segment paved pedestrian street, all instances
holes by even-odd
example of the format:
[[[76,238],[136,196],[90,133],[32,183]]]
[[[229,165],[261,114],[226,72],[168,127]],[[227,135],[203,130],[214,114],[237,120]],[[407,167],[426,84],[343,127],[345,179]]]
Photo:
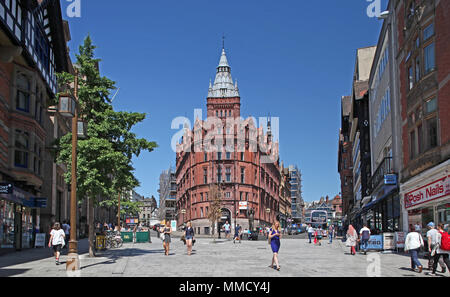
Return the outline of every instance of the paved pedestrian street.
[[[334,241],[332,245],[325,241],[319,246],[310,245],[306,239],[283,239],[279,256],[281,269],[279,272],[269,267],[272,255],[270,247],[266,241],[244,241],[240,244],[222,239],[213,243],[211,238],[198,238],[191,257],[187,256],[186,249],[183,243],[177,237],[172,240],[170,256],[165,256],[161,241],[153,237],[153,243],[135,244],[131,243],[125,244],[122,248],[103,252],[98,258],[89,258],[86,253],[87,249],[87,241],[80,241],[80,251],[81,268],[79,276],[86,277],[229,277],[360,277],[372,276],[393,277],[430,277],[425,275],[426,270],[421,274],[409,270],[410,264],[410,259],[408,255],[389,253],[372,253],[365,256],[361,254],[352,257],[342,241]],[[62,265],[56,266],[50,250],[30,250],[0,257],[0,276],[31,277],[48,277],[67,276],[65,269],[66,256],[61,256]],[[427,267],[427,260],[421,259],[423,266]]]

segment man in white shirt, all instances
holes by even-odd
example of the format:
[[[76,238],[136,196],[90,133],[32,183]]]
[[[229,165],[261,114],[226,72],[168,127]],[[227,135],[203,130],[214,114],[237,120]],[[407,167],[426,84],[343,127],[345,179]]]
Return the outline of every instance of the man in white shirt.
[[[438,230],[435,228],[435,224],[431,221],[427,226],[429,230],[426,235],[428,242],[428,251],[430,254],[428,265],[429,270],[432,270],[434,259],[431,255],[432,250],[440,243],[440,239]],[[446,269],[445,264],[442,257],[440,257],[439,260],[439,265],[440,265],[442,269],[442,273],[446,273]]]
[[[310,245],[312,242],[312,237],[314,233],[315,230],[314,229],[311,225],[308,225],[308,235]]]
[[[228,238],[229,240],[230,232],[230,225],[227,220],[225,225],[224,223],[224,228],[227,240]]]

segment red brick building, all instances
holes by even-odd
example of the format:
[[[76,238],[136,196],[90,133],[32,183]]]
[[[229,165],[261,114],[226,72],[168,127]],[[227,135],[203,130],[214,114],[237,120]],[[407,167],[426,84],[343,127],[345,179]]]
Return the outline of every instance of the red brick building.
[[[193,130],[186,129],[182,142],[177,145],[176,168],[177,192],[177,222],[178,227],[191,220],[196,231],[200,234],[209,234],[212,230],[207,215],[211,208],[211,200],[209,196],[210,186],[216,184],[220,186],[222,197],[222,220],[219,226],[228,221],[233,228],[237,224],[241,225],[244,229],[249,227],[249,213],[254,213],[254,227],[263,226],[272,224],[279,214],[280,204],[279,192],[280,188],[280,171],[278,155],[278,143],[272,141],[270,120],[268,123],[266,135],[261,127],[257,129],[252,119],[242,120],[240,112],[241,103],[238,85],[233,82],[225,51],[223,49],[214,84],[210,84],[207,100],[207,120],[196,119]],[[267,156],[272,160],[268,163]]]
[[[403,228],[407,230],[409,224],[418,223],[425,227],[429,220],[438,223],[448,223],[450,195],[450,55],[450,1],[439,1],[431,0],[423,1],[403,0],[398,2],[394,9],[398,23],[396,33],[398,37],[398,46],[397,61],[400,80],[399,87],[402,115],[403,167],[401,178],[402,209],[406,218]],[[446,189],[435,195],[428,191],[429,187]]]

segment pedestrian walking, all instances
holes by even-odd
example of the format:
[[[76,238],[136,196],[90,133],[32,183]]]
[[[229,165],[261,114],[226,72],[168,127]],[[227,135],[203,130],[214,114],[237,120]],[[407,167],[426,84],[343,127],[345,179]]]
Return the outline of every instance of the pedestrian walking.
[[[330,225],[328,229],[329,244],[332,244],[333,238],[334,237],[335,229],[334,225]]]
[[[368,243],[370,239],[371,235],[371,232],[367,225],[363,225],[363,227],[360,231],[361,245],[361,247],[364,251],[364,255],[368,254],[367,253],[368,247]]]
[[[411,229],[407,236],[406,235],[405,244],[405,249],[404,247],[405,252],[409,252],[411,256],[411,269],[412,271],[416,271],[416,267],[418,267],[418,271],[420,274],[423,270],[423,266],[420,262],[418,258],[418,254],[420,250],[420,248],[424,246],[423,238],[422,237],[415,229]]]
[[[321,226],[319,226],[319,227],[316,231],[316,236],[317,240],[316,243],[320,246],[321,246],[321,242],[323,235],[323,230]]]
[[[165,255],[168,256],[169,256],[170,245],[171,241],[171,237],[172,229],[168,220],[166,223],[166,225],[163,229],[162,234],[163,237],[164,235],[163,242],[163,246],[165,251]]]
[[[314,233],[314,229],[309,223],[308,227],[307,231],[308,230],[309,245],[310,244],[312,243],[312,237]]]
[[[429,230],[426,235],[428,244],[428,251],[429,255],[428,260],[428,270],[432,271],[433,270],[434,260],[436,253],[436,249],[439,248],[440,242],[440,234],[435,225],[432,221],[426,226]],[[443,257],[439,257],[439,264],[442,269],[442,273],[446,273],[445,263],[443,259]]]
[[[59,260],[62,247],[65,245],[65,234],[63,229],[61,229],[61,226],[59,222],[56,222],[53,227],[53,228],[50,233],[50,237],[49,242],[48,244],[49,248],[53,248],[54,255],[55,257],[55,261],[56,265],[60,265],[60,264]]]
[[[355,229],[352,225],[349,225],[349,227],[347,233],[347,237],[346,246],[351,248],[351,255],[356,255],[356,250],[355,248],[357,243],[358,237],[358,235]]]
[[[226,238],[226,239],[230,239],[231,228],[229,223],[228,222],[227,220],[223,227],[225,232]]]
[[[194,238],[195,232],[191,222],[188,222],[186,227],[185,230],[185,239],[187,247],[187,254],[190,256],[192,252],[192,247],[195,239]]]
[[[422,231],[422,225],[418,223],[417,222],[414,226],[415,232],[418,232],[420,234]]]
[[[235,233],[233,241],[234,244],[236,240],[240,241],[238,242],[241,243],[241,226],[238,224],[235,228]]]
[[[63,221],[63,223],[62,227],[64,231],[65,235],[65,239],[68,240],[70,237],[70,226],[67,221]],[[66,243],[65,248],[68,249],[68,244],[67,245]]]
[[[432,272],[427,274],[429,275],[436,276],[436,272],[438,264],[442,256],[442,258],[450,273],[450,234],[444,230],[444,224],[439,224],[437,229],[438,233],[437,238],[437,243],[436,247],[432,250],[433,262]],[[442,273],[445,273],[445,268],[443,268]]]
[[[278,255],[281,244],[280,240],[282,236],[280,226],[280,224],[277,220],[269,231],[268,240],[271,247],[273,253],[272,262],[270,266],[268,267],[273,268],[274,268],[279,271],[281,267],[280,267],[278,259]],[[274,267],[274,264],[276,264],[276,267]]]

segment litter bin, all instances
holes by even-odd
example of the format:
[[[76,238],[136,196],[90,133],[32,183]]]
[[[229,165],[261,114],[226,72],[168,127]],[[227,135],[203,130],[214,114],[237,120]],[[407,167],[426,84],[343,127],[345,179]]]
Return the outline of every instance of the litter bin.
[[[95,248],[98,250],[105,250],[106,248],[106,236],[102,235],[96,235],[96,243]]]
[[[150,239],[149,232],[136,232],[136,243],[145,243],[150,241]]]
[[[133,242],[133,232],[121,232],[121,237],[124,243],[129,243]]]

